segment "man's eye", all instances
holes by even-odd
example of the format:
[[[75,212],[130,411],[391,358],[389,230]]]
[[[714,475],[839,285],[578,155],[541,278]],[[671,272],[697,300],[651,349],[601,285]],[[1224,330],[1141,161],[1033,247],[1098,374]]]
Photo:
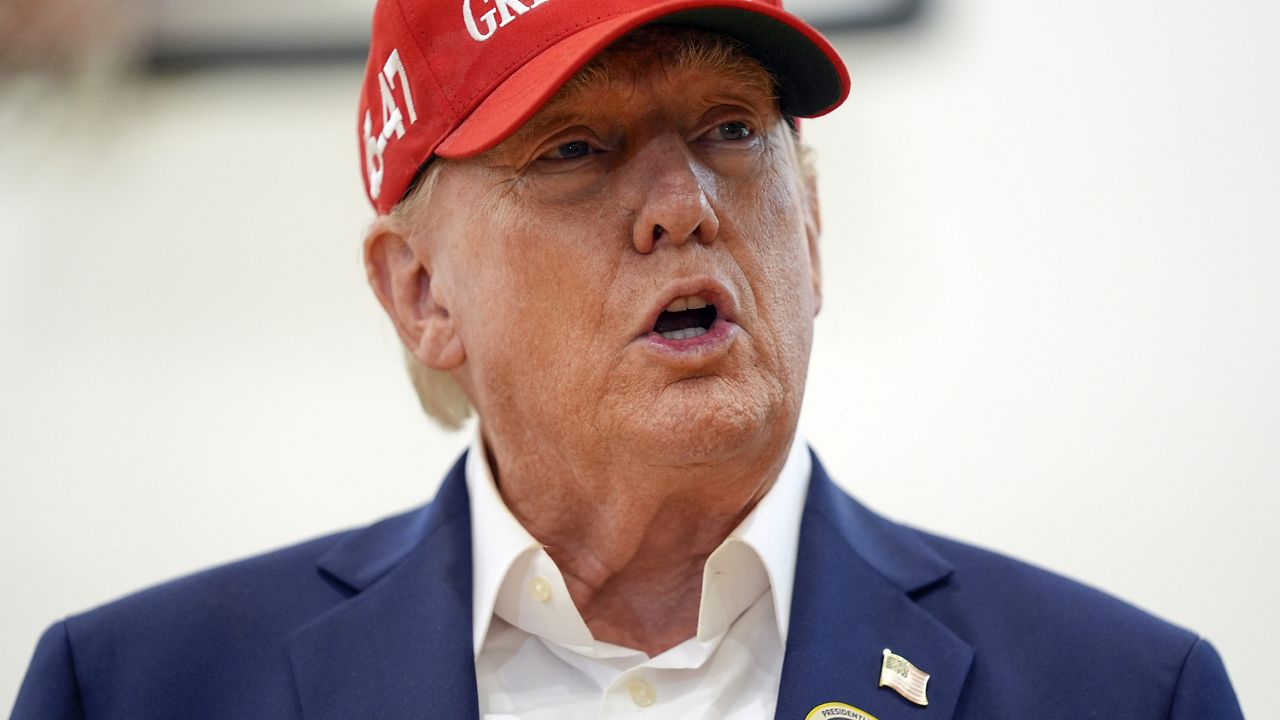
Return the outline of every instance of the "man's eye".
[[[752,131],[746,123],[736,121],[717,125],[716,132],[720,139],[732,141],[740,140],[744,140],[752,136]]]
[[[543,157],[547,159],[560,160],[576,159],[590,154],[592,150],[591,146],[585,141],[572,141],[558,146],[547,153]]]

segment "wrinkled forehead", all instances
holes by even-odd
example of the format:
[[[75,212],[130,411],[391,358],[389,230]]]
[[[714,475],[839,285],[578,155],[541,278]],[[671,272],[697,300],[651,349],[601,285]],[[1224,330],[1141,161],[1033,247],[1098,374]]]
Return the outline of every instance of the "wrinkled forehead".
[[[697,29],[673,25],[655,24],[634,30],[608,46],[585,65],[565,86],[569,88],[615,73],[640,73],[660,68],[668,72],[687,71],[700,71],[722,75],[727,80],[753,86],[772,95],[777,93],[776,79],[750,52],[740,41],[723,35]]]
[[[778,87],[776,78],[764,65],[753,57],[742,43],[729,37],[695,29],[668,25],[651,25],[632,31],[604,49],[568,80],[521,130],[534,130],[554,115],[585,103],[593,103],[593,96],[604,91],[625,93],[640,83],[667,80],[666,92],[675,95],[681,92],[680,78],[692,76],[711,78],[727,93],[745,97],[765,99],[777,107]],[[607,113],[608,108],[596,108]]]

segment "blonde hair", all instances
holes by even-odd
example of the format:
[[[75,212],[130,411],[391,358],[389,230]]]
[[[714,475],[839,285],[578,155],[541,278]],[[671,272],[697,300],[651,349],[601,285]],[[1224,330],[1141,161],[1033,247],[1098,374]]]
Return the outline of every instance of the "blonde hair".
[[[731,38],[686,28],[648,26],[634,31],[617,41],[580,70],[559,92],[570,92],[594,81],[606,78],[608,70],[605,59],[616,54],[640,55],[653,51],[657,41],[663,43],[662,54],[676,67],[710,68],[747,80],[759,77],[758,69],[763,69],[769,82],[776,88],[776,79],[752,57],[741,43]],[[450,372],[433,369],[423,364],[409,349],[404,348],[404,360],[409,376],[424,412],[441,427],[450,430],[460,429],[473,413],[471,402],[460,385]],[[443,170],[449,164],[449,160],[435,159],[427,164],[401,200],[391,211],[391,217],[406,222],[427,204]],[[792,132],[794,159],[806,185],[812,188],[816,180],[813,152]]]

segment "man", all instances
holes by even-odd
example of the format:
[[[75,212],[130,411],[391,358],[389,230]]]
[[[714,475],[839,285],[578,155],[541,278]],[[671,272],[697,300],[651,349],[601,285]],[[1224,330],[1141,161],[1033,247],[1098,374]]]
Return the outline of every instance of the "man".
[[[14,712],[14,718],[564,718],[649,716],[665,718],[1231,718],[1241,716],[1221,662],[1208,643],[1103,595],[1007,559],[887,522],[840,492],[795,433],[820,292],[816,191],[795,120],[836,108],[849,89],[845,69],[827,41],[797,19],[760,0],[682,0],[660,4],[570,0],[382,0],[377,9],[358,126],[366,189],[378,214],[363,244],[370,283],[404,342],[425,407],[449,421],[459,418],[458,392],[481,418],[476,440],[428,506],[408,514],[164,585],[56,624],[41,641]]]

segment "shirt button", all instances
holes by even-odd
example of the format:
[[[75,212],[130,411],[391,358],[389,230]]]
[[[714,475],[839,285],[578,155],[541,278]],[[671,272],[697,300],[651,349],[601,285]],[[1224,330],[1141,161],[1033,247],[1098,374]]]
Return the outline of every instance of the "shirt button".
[[[540,576],[535,576],[530,583],[530,594],[538,603],[547,603],[551,597],[551,587],[549,582],[544,578]]]
[[[633,680],[628,683],[628,689],[631,699],[637,706],[644,707],[652,706],[656,699],[656,693],[653,687],[646,681],[637,679]]]

